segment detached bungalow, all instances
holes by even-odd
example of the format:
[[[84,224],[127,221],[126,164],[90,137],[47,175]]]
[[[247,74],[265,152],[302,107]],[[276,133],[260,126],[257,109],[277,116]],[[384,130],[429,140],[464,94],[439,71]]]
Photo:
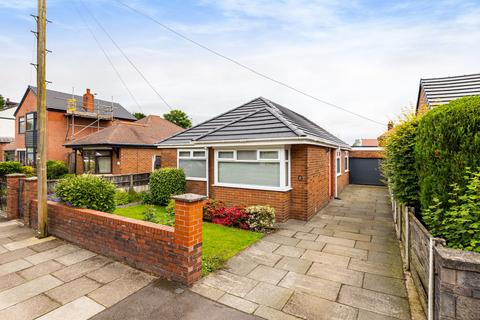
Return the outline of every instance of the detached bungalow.
[[[291,218],[307,220],[342,191],[349,181],[349,165],[348,152],[350,146],[303,116],[276,103],[260,97],[187,130],[159,142],[158,147],[162,150],[163,158],[175,159],[176,166],[185,170],[187,177],[187,191],[205,195],[225,202],[229,205],[272,205],[276,209],[278,221],[285,221]]]
[[[128,174],[147,173],[164,166],[176,166],[175,159],[162,159],[161,152],[154,144],[160,139],[163,139],[184,130],[184,129],[158,116],[151,115],[135,122],[116,122],[111,126],[89,135],[83,138],[65,144],[66,147],[71,148],[75,151],[76,157],[75,173],[80,174],[84,173],[103,174]]]

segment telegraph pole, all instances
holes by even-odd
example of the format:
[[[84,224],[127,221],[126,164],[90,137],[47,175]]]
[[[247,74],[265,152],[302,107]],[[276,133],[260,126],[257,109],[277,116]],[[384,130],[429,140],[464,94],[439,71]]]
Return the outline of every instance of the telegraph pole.
[[[37,124],[38,128],[37,143],[37,157],[36,162],[38,182],[38,229],[37,238],[43,238],[48,236],[47,229],[48,216],[47,211],[47,189],[46,166],[47,151],[46,146],[46,56],[47,52],[46,47],[46,0],[38,0],[37,33]]]

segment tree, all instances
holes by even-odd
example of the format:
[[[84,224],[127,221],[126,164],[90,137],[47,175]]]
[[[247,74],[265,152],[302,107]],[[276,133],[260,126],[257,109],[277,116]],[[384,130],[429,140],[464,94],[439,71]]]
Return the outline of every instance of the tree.
[[[162,116],[167,120],[185,129],[192,127],[192,123],[190,117],[184,112],[178,109],[174,109],[166,113]]]
[[[5,100],[3,96],[0,94],[0,110],[3,110],[6,106]]]
[[[143,113],[139,112],[135,112],[131,114],[138,120],[145,118],[147,116]]]

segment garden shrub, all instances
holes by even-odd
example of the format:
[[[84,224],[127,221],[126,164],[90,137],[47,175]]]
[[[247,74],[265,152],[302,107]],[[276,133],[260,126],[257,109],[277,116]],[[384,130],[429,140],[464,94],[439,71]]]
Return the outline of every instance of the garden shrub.
[[[162,169],[155,170],[150,176],[149,184],[151,196],[151,200],[153,204],[162,205],[162,206],[167,205],[172,195],[180,194],[185,192],[186,184],[186,179],[184,171],[182,169],[172,168],[160,168]]]
[[[249,215],[245,212],[244,208],[238,207],[222,207],[214,212],[212,218],[212,222],[216,224],[220,224],[226,226],[230,226],[248,230],[249,228],[248,221]]]
[[[55,194],[60,198],[62,202],[79,208],[85,208],[112,213],[115,209],[115,188],[112,183],[96,176],[87,174],[88,175],[70,176],[60,180],[56,188]]]
[[[8,174],[19,173],[23,173],[22,169],[22,165],[20,162],[14,161],[6,161],[4,162],[0,162],[0,176],[3,176]]]
[[[176,203],[174,199],[170,199],[168,205],[166,207],[166,213],[170,215],[174,215],[175,213],[175,203]]]
[[[129,200],[129,193],[120,190],[116,190],[115,193],[115,202],[117,206],[120,205],[125,205],[131,202]]]
[[[448,104],[436,107],[426,113],[419,123],[415,150],[420,188],[420,200],[422,209],[428,209],[431,205],[441,203],[444,208],[448,207],[448,202],[452,189],[451,185],[456,184],[461,190],[465,190],[466,184],[464,177],[466,167],[475,168],[480,167],[480,96],[475,97],[466,97],[454,100]],[[438,202],[432,199],[438,198]]]
[[[65,162],[63,161],[52,160],[48,160],[46,164],[47,174],[47,179],[59,179],[66,175],[68,172],[68,168]]]
[[[257,231],[265,231],[274,228],[275,220],[275,209],[268,205],[263,206],[257,205],[255,206],[250,206],[245,209],[245,211],[249,216],[247,222],[250,228],[251,229]]]
[[[451,185],[452,191],[448,193],[447,203],[442,202],[438,197],[434,196],[433,200],[433,204],[422,212],[423,219],[429,230],[433,235],[445,239],[449,247],[473,251],[480,253],[480,168],[474,173],[467,169],[464,178],[464,188],[455,183]]]
[[[143,220],[155,223],[157,223],[156,211],[154,207],[150,205],[149,206],[148,205],[143,213]]]
[[[25,174],[26,176],[31,177],[35,175],[35,169],[31,166],[22,166],[21,173]]]
[[[143,193],[141,192],[136,192],[135,190],[131,189],[128,192],[128,202],[131,203],[138,202],[142,202],[143,200]]]
[[[225,203],[223,201],[219,200],[212,199],[208,199],[205,204],[203,208],[203,220],[208,221],[212,221],[212,218],[215,213],[216,212],[221,208],[225,207]]]
[[[418,178],[416,170],[415,144],[419,122],[419,118],[412,115],[407,115],[388,135],[385,142],[385,157],[382,161],[381,167],[383,176],[388,179],[388,184],[397,200],[406,205],[417,208],[419,207],[419,198],[418,200],[419,189]]]

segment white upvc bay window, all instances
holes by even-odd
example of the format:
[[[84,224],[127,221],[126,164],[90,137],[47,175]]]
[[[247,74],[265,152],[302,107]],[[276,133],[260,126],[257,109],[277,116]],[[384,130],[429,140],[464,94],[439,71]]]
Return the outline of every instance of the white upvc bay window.
[[[215,185],[221,186],[268,190],[285,191],[290,189],[290,151],[287,149],[240,149],[232,150],[215,150]]]
[[[194,150],[180,149],[177,153],[177,167],[183,169],[185,173],[187,180],[193,180],[206,181],[207,177],[207,155],[206,150],[198,149]]]

